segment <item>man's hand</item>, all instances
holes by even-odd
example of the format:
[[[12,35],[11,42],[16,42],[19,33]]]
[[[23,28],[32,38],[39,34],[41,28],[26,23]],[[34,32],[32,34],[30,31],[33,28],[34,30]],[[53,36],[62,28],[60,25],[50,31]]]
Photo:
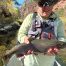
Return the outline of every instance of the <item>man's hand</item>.
[[[29,41],[29,37],[27,35],[24,39],[24,43],[27,44],[31,43]]]
[[[55,47],[52,48],[52,47],[48,49],[47,54],[50,55],[54,55],[58,53],[59,51],[59,49]]]
[[[24,39],[24,43],[26,44],[30,44],[29,39],[31,37],[26,36]],[[34,54],[33,53],[33,51],[31,49],[27,51],[24,55]]]

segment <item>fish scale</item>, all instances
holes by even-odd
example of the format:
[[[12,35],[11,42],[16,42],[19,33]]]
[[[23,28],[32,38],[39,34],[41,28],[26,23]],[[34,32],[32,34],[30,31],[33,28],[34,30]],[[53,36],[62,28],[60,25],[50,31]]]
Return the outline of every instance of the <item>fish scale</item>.
[[[64,42],[52,39],[53,40],[44,39],[46,40],[36,39],[35,40],[31,40],[30,43],[31,44],[19,44],[12,48],[12,49],[5,53],[5,57],[6,56],[16,53],[14,54],[24,54],[29,50],[33,50],[35,54],[36,53],[42,53],[46,52],[48,48],[52,47],[56,47],[60,49],[65,48],[66,46],[66,42]]]

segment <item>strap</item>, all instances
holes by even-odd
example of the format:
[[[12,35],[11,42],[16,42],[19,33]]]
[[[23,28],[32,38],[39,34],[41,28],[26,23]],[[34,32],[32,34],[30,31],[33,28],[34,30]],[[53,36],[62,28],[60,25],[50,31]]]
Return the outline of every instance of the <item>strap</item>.
[[[37,15],[37,12],[35,12],[34,11],[32,20],[35,20]]]

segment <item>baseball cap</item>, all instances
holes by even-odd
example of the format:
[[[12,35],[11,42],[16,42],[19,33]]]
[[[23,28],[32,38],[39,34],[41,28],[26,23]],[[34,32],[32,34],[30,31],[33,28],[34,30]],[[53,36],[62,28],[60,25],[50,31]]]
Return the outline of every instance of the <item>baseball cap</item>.
[[[38,4],[40,7],[46,6],[50,6],[55,4],[60,0],[35,0]]]

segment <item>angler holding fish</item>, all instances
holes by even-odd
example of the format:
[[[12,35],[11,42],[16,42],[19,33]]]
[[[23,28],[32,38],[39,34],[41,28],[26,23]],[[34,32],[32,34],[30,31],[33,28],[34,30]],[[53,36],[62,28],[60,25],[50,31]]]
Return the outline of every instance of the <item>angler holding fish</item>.
[[[35,1],[37,4],[36,8],[36,12],[34,13],[29,14],[25,19],[22,24],[19,30],[18,35],[18,40],[19,44],[13,48],[10,52],[11,54],[13,51],[17,53],[15,54],[18,56],[14,56],[11,58],[15,61],[14,62],[12,61],[7,64],[7,66],[19,66],[17,65],[22,66],[54,66],[55,58],[55,53],[59,52],[58,51],[58,49],[63,48],[65,45],[66,47],[65,43],[66,45],[65,41],[64,36],[63,24],[59,17],[53,12],[53,8],[55,4],[58,4],[56,3],[60,0],[35,0]],[[46,51],[47,54],[43,55],[45,54],[41,54]],[[34,54],[34,52],[37,52],[37,55]],[[12,58],[16,58],[16,60],[15,60]],[[24,58],[22,58],[23,56],[24,54]],[[20,61],[17,59],[21,59]],[[14,50],[17,50],[17,52],[15,51]],[[20,48],[20,50],[17,49]],[[5,53],[8,54],[10,53]],[[32,41],[33,39],[33,43]],[[48,54],[50,55],[47,55]]]

